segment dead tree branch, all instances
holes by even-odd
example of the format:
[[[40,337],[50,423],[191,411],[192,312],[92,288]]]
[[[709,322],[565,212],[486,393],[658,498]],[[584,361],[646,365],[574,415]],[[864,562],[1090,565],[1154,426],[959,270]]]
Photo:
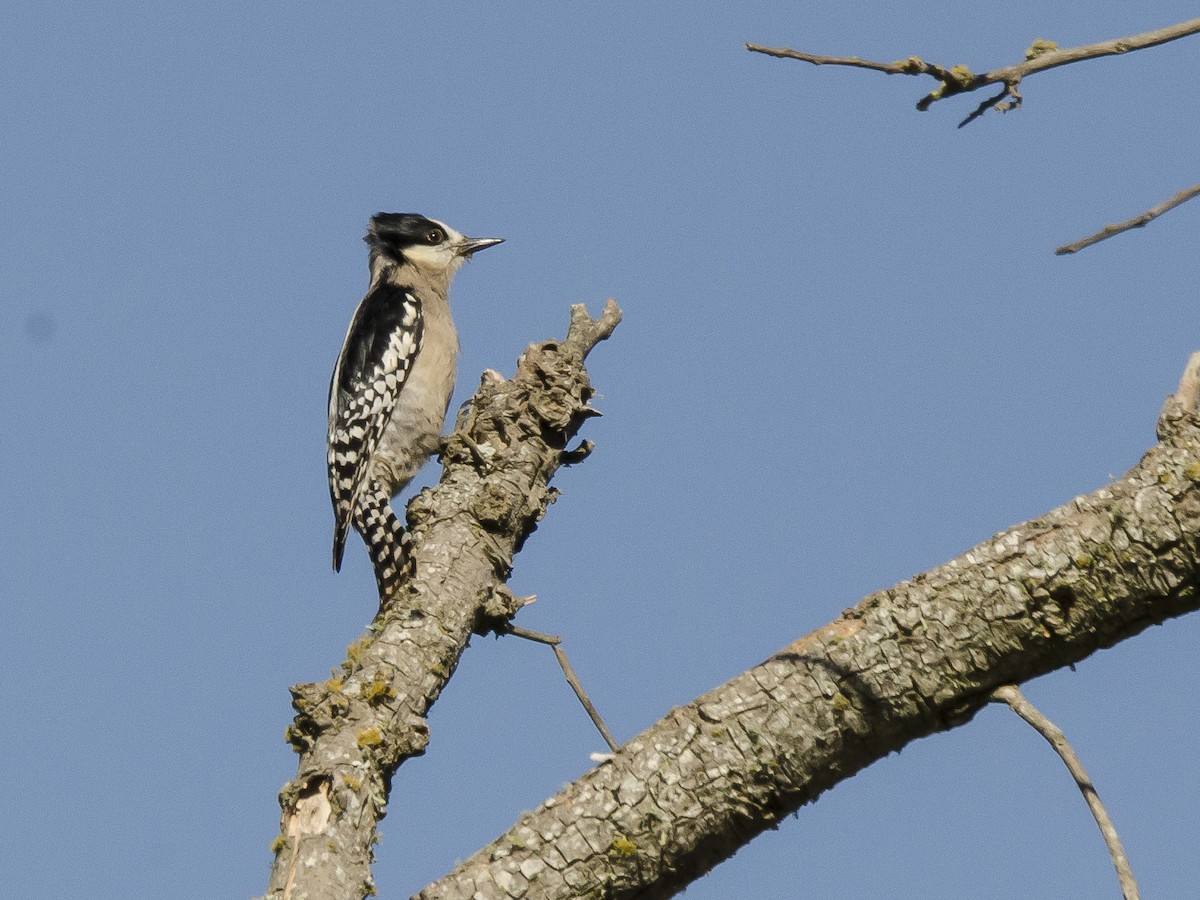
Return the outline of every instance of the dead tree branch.
[[[868,597],[825,626],[663,719],[627,743],[613,756],[518,821],[509,831],[418,895],[421,900],[601,896],[615,900],[670,897],[756,836],[830,787],[917,738],[964,724],[989,701],[997,687],[1021,682],[1071,664],[1168,619],[1200,608],[1200,416],[1196,407],[1200,362],[1197,354],[1158,418],[1158,441],[1123,478],[996,536],[944,565]]]
[[[965,64],[946,67],[929,63],[916,56],[894,62],[881,62],[852,57],[824,56],[794,50],[746,43],[747,50],[776,57],[800,60],[815,65],[830,65],[863,68],[888,74],[927,75],[937,80],[940,85],[917,102],[916,109],[926,111],[936,101],[999,84],[1000,91],[985,98],[958,124],[959,129],[979,118],[990,109],[1005,111],[1017,109],[1022,101],[1020,86],[1023,79],[1033,74],[1077,62],[1139,50],[1176,40],[1200,32],[1200,17],[1138,35],[1122,37],[1072,48],[1059,48],[1055,42],[1042,39],[1035,40],[1026,51],[1024,61],[976,75]],[[1200,184],[1180,192],[1166,201],[1124,222],[1108,225],[1094,234],[1056,249],[1057,256],[1071,254],[1120,233],[1143,226],[1168,211],[1200,194]]]
[[[1078,241],[1059,247],[1055,251],[1056,255],[1072,254],[1080,250],[1118,234],[1136,228],[1142,227],[1154,219],[1200,194],[1200,183],[1178,193],[1162,203],[1124,222],[1107,225],[1099,231]]]
[[[297,714],[286,735],[300,756],[297,776],[281,790],[281,829],[267,895],[272,900],[356,900],[374,892],[370,865],[378,820],[384,816],[392,777],[405,759],[422,754],[429,738],[425,716],[451,676],[472,633],[487,631],[508,620],[523,603],[505,588],[513,558],[544,514],[555,490],[548,485],[563,461],[578,461],[567,446],[587,417],[599,414],[587,405],[593,392],[583,363],[589,351],[610,335],[622,316],[616,302],[609,300],[600,319],[592,319],[582,305],[573,307],[568,337],[531,346],[524,352],[510,381],[488,372],[448,441],[441,481],[409,503],[408,517],[413,536],[414,573],[349,650],[340,670],[325,682],[297,685],[291,689]]]
[[[1117,831],[1092,782],[1073,748],[1061,730],[1040,712],[1022,693],[1015,685],[1006,685],[995,690],[992,695],[994,700],[1005,704],[1030,725],[1048,742],[1064,763],[1084,797],[1097,823],[1117,873],[1124,900],[1139,900],[1140,893],[1130,865]]]
[[[962,128],[991,108],[1006,111],[1020,106],[1019,85],[1024,78],[1037,73],[1080,61],[1121,54],[1158,45],[1200,32],[1200,17],[1153,31],[1062,50],[1053,41],[1035,40],[1026,51],[1024,61],[976,75],[965,65],[945,67],[929,63],[916,56],[890,63],[866,60],[855,57],[822,56],[784,48],[774,48],[751,43],[745,45],[747,50],[776,57],[795,59],[817,65],[832,65],[864,68],[889,74],[927,75],[936,79],[940,85],[916,103],[918,110],[925,111],[936,101],[997,84],[1002,86],[1001,91],[985,100],[958,125]]]

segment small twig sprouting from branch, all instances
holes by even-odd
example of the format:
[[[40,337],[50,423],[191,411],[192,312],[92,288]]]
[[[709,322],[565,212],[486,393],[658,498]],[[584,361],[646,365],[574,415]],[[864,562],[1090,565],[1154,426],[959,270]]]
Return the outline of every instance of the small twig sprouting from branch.
[[[581,683],[575,674],[565,653],[561,648],[561,637],[527,629],[508,623],[498,630],[502,633],[506,633],[529,640],[551,646],[569,684],[607,744],[614,753],[618,750],[618,745],[584,690]]]
[[[995,95],[984,100],[964,119],[959,123],[958,128],[962,128],[984,114],[988,109],[995,108],[1007,111],[1019,107],[1021,98],[1015,84],[1011,85],[1005,84],[1001,91]],[[1003,102],[1006,98],[1010,98],[1007,102]]]
[[[561,455],[562,464],[568,467],[579,464],[588,458],[596,447],[592,441],[585,439],[576,448],[569,450],[564,450]]]
[[[992,695],[993,701],[1004,703],[1042,735],[1064,762],[1084,797],[1099,827],[1115,867],[1125,900],[1138,900],[1140,894],[1128,860],[1116,830],[1081,762],[1062,732],[1028,701],[1015,685],[1006,685],[995,690]]]
[[[1167,200],[1128,220],[1117,224],[1110,224],[1094,234],[1073,243],[1058,247],[1055,251],[1056,255],[1069,255],[1122,232],[1141,227],[1165,213],[1200,194],[1200,183],[1178,193]]]
[[[1078,47],[1061,49],[1051,41],[1037,40],[1028,48],[1023,62],[975,75],[965,66],[944,67],[928,63],[916,56],[890,63],[867,60],[856,57],[822,56],[784,48],[775,48],[749,43],[745,45],[747,50],[777,57],[797,59],[816,65],[834,65],[864,68],[889,74],[928,75],[941,82],[939,87],[921,99],[917,105],[918,110],[926,111],[933,102],[993,84],[1004,84],[1004,90],[983,103],[961,123],[960,127],[979,117],[989,108],[1004,110],[1016,108],[1021,103],[1017,89],[1022,79],[1032,74],[1083,60],[1124,53],[1161,44],[1200,32],[1200,18],[1137,35],[1122,37]],[[1011,97],[1012,101],[1004,104],[1005,97]]]

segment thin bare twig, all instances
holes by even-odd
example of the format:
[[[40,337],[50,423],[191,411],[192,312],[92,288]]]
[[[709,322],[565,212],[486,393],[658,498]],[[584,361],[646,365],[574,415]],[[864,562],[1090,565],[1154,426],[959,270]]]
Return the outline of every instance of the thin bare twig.
[[[890,63],[847,57],[822,56],[784,48],[774,48],[751,43],[745,45],[747,50],[777,57],[795,59],[817,65],[834,65],[864,68],[889,74],[928,75],[939,81],[941,85],[917,102],[917,110],[925,111],[935,101],[995,84],[1002,84],[1004,89],[984,102],[959,124],[959,128],[981,116],[988,108],[1004,111],[1017,108],[1021,99],[1017,88],[1023,78],[1036,73],[1079,61],[1120,54],[1161,44],[1200,32],[1200,17],[1153,31],[1072,48],[1060,49],[1052,41],[1036,40],[1027,48],[1025,61],[977,75],[964,65],[945,67],[928,63],[916,56]]]
[[[565,653],[561,647],[562,637],[534,631],[508,623],[499,629],[501,633],[506,633],[551,646],[568,683],[611,750],[616,753],[619,747],[586,693],[574,672]]]
[[[1120,223],[1107,225],[1098,232],[1073,243],[1058,247],[1055,251],[1056,255],[1065,255],[1073,253],[1125,231],[1142,227],[1154,219],[1200,194],[1200,183],[1181,191],[1167,200],[1128,220]]]
[[[1006,685],[995,690],[991,696],[994,701],[1004,703],[1042,735],[1064,762],[1084,797],[1100,829],[1116,871],[1125,900],[1138,900],[1140,894],[1127,857],[1115,828],[1080,760],[1060,729],[1051,722],[1029,702],[1015,685]]]

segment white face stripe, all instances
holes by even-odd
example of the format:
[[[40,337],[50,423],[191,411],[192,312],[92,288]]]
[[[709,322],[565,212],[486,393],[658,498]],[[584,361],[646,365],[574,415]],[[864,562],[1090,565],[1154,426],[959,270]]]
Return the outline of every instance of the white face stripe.
[[[438,245],[432,246],[422,244],[404,248],[404,255],[412,264],[433,271],[444,271],[455,272],[465,261],[465,257],[459,254],[456,249],[467,238],[462,234],[439,220],[430,220],[446,232],[447,239]]]

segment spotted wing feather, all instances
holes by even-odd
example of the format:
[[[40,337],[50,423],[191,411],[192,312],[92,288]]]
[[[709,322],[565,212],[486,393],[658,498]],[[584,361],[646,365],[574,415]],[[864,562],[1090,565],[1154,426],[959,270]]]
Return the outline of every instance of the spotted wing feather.
[[[383,284],[372,289],[360,304],[352,320],[332,378],[329,405],[328,468],[331,498],[335,515],[333,551],[334,570],[339,570],[355,509],[370,478],[372,456],[384,433],[422,344],[424,324],[420,303],[407,288]]]

